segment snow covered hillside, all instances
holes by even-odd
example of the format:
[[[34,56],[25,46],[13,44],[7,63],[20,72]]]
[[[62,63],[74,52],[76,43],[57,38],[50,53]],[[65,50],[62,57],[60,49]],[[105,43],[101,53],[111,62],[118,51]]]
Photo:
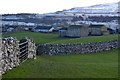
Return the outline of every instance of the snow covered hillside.
[[[106,4],[100,4],[86,7],[79,7],[73,8],[68,10],[58,11],[55,13],[46,14],[49,15],[74,15],[72,16],[77,15],[85,14],[91,16],[101,16],[99,15],[108,16],[118,16],[118,3],[108,3]]]

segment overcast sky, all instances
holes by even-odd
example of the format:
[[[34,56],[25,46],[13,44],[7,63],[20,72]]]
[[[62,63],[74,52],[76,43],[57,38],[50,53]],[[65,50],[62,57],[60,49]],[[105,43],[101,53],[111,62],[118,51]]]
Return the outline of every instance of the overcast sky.
[[[15,13],[46,13],[53,12],[65,9],[69,9],[75,7],[80,7],[89,6],[97,4],[110,3],[116,2],[120,1],[120,0],[0,0],[0,14]]]

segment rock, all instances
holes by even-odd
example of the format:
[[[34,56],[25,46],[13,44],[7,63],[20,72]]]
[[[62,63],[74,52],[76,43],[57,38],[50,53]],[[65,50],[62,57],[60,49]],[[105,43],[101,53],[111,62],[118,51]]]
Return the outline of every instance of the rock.
[[[120,48],[120,46],[118,46],[118,41],[120,40],[109,40],[111,41],[106,41],[100,42],[102,41],[98,42],[88,43],[74,44],[40,44],[37,49],[38,52],[36,53],[40,54],[38,53],[43,54],[55,55],[62,54],[80,54],[87,53],[96,52],[100,52],[106,50],[115,49],[116,48]]]
[[[13,37],[7,37],[0,39],[0,44],[1,42],[0,49],[0,75],[3,74],[8,70],[10,70],[15,67],[19,65],[20,65],[21,61],[22,63],[21,58],[23,59],[25,56],[23,56],[23,54],[24,50],[26,49],[26,53],[24,53],[26,55],[27,55],[26,59],[30,58],[34,58],[35,60],[36,56],[36,50],[35,43],[32,39],[28,38],[25,38],[19,41],[15,38]],[[20,45],[22,44],[22,49],[21,49]],[[25,41],[22,40],[26,40],[26,44]],[[19,42],[22,41],[24,42]],[[20,57],[21,55],[22,57]]]

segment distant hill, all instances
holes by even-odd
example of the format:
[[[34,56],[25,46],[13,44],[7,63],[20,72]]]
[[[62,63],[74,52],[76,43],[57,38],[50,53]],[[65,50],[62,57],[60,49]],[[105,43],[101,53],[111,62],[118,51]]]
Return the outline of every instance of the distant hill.
[[[59,25],[57,24],[65,25],[71,22],[78,21],[83,21],[83,14],[89,18],[89,21],[100,22],[111,22],[117,20],[119,18],[120,18],[118,15],[119,11],[118,13],[118,3],[108,3],[106,4],[102,4],[96,5],[85,7],[76,7],[68,10],[58,11],[51,13],[40,14],[30,13],[26,13],[10,14],[2,14],[2,18],[3,24],[6,24],[6,22],[10,22],[11,21],[19,23],[20,22],[28,23],[43,24],[53,25],[54,24]]]

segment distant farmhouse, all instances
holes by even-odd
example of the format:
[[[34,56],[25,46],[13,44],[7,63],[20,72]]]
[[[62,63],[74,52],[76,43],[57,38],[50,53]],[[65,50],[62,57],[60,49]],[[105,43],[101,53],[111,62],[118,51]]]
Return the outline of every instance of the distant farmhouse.
[[[61,29],[62,29],[62,26],[54,26],[54,30],[52,31],[57,32]]]
[[[5,30],[8,32],[13,32],[14,30],[15,29],[11,27]]]
[[[5,30],[8,32],[19,32],[26,31],[21,27],[10,27]]]
[[[108,31],[106,26],[105,25],[101,25],[97,24],[95,25],[90,25],[89,28],[89,34],[94,36],[97,35],[95,36],[102,35],[108,35],[109,33],[109,31]]]
[[[120,34],[120,28],[115,31],[119,34]]]
[[[33,26],[30,27],[26,26],[21,25],[23,26],[19,25],[6,25],[2,26],[2,31],[5,32],[17,32],[30,31],[30,30],[28,29],[33,28]]]
[[[36,32],[47,32],[45,33],[53,32],[54,28],[51,26],[37,26],[36,29],[35,27],[33,31]]]
[[[109,28],[106,29],[109,31],[109,34],[116,34],[117,31],[113,29]]]
[[[88,35],[91,36],[96,36],[105,35],[109,35],[110,33],[110,32],[106,26],[104,25],[98,24],[94,24],[88,25],[90,26],[83,24],[85,25],[82,24],[80,25],[72,25],[68,27],[65,29],[59,31],[59,36],[62,37],[87,37]]]
[[[87,37],[89,33],[89,29],[87,25],[80,24],[82,25],[73,25],[69,26],[66,30],[60,30],[59,32],[59,36],[62,37]]]

